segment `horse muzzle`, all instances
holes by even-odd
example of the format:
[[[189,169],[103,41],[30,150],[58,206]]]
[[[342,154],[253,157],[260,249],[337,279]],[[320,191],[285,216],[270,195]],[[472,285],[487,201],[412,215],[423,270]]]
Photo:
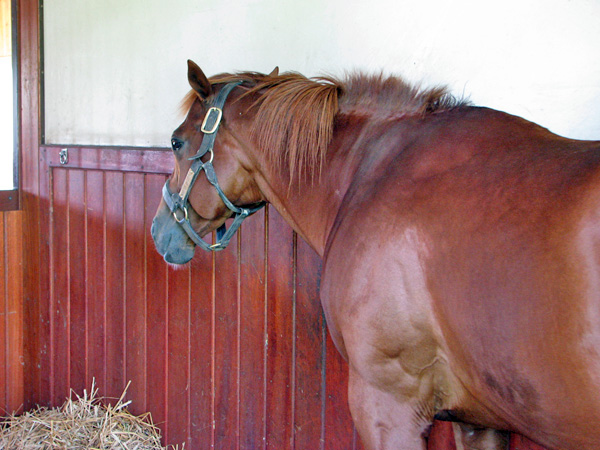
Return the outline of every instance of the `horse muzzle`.
[[[175,220],[173,216],[166,207],[160,208],[152,222],[151,233],[153,239],[158,253],[162,255],[165,261],[171,264],[180,265],[188,263],[193,258],[195,251],[195,245],[181,227]]]

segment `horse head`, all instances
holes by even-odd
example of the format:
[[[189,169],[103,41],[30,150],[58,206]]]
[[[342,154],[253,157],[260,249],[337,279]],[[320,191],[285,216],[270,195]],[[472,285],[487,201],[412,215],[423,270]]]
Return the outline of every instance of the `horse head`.
[[[167,262],[174,264],[184,264],[192,260],[197,244],[206,250],[221,250],[226,247],[233,234],[244,219],[262,206],[264,200],[251,175],[253,165],[240,144],[245,138],[233,134],[229,125],[242,114],[240,107],[230,106],[224,108],[226,99],[242,82],[213,85],[195,63],[188,61],[188,79],[192,90],[188,98],[190,105],[185,121],[172,133],[171,145],[175,160],[174,171],[163,187],[163,196],[152,224],[151,232],[157,249]],[[217,229],[217,241],[211,245],[207,244],[202,237]],[[224,224],[228,218],[234,219],[228,231]]]

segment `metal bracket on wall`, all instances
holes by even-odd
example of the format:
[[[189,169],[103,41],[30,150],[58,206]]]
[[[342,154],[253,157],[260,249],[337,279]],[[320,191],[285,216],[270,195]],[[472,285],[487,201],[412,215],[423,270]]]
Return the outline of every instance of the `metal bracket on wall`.
[[[67,164],[68,162],[68,149],[66,148],[64,148],[60,150],[59,154],[60,160],[60,164],[63,165]]]

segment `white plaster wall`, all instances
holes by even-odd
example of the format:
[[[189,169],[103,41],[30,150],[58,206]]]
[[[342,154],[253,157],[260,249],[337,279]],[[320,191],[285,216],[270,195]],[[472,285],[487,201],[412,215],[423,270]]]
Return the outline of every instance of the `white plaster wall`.
[[[46,142],[64,144],[167,146],[172,130],[179,124],[178,103],[187,91],[186,58],[194,59],[209,75],[223,71],[250,70],[269,72],[276,64],[283,70],[295,70],[311,76],[323,74],[343,75],[348,70],[382,71],[402,75],[415,83],[448,85],[455,94],[468,96],[475,104],[493,107],[528,118],[562,135],[584,139],[600,139],[600,0],[451,0],[170,0],[44,0],[44,30]]]

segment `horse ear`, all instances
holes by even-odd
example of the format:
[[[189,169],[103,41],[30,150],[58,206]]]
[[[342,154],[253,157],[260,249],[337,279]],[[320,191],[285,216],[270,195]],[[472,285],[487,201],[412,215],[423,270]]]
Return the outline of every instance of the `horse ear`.
[[[202,98],[206,98],[211,95],[212,91],[212,86],[203,72],[197,64],[190,60],[188,60],[188,80],[192,89],[198,93]]]
[[[275,77],[279,75],[279,68],[277,65],[269,75],[271,77]]]

